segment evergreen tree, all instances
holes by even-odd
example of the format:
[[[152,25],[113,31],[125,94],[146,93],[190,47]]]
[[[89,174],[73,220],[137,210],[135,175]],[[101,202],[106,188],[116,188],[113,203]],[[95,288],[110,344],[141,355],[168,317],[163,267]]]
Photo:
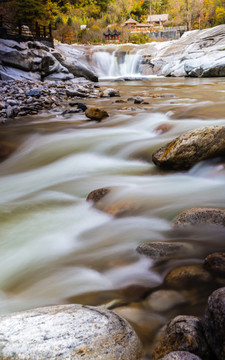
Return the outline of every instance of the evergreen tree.
[[[14,0],[13,7],[13,8],[15,15],[16,20],[22,21],[24,23],[32,23],[35,21],[41,20],[44,17],[45,13],[45,8],[42,0],[22,0],[24,1],[18,0]]]

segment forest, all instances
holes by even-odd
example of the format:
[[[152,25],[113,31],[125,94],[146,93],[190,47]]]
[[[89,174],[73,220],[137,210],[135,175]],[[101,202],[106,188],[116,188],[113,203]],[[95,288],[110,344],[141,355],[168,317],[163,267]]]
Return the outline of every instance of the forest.
[[[22,0],[0,0],[0,11],[4,18],[10,18],[16,21],[20,20],[28,24],[37,21],[47,25],[51,23],[54,30],[54,37],[60,41],[70,43],[74,42],[89,43],[98,43],[103,41],[103,32],[107,27],[116,28],[120,31],[122,23],[131,17],[141,23],[145,23],[150,12],[151,7],[151,14],[156,14],[169,13],[169,22],[164,26],[181,26],[185,25],[190,29],[201,29],[219,25],[225,23],[225,0]]]

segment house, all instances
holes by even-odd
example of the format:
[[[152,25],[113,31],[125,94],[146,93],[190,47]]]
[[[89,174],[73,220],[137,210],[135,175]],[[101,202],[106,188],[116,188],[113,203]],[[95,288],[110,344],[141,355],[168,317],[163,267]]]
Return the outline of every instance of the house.
[[[116,30],[111,31],[108,27],[108,29],[106,33],[103,33],[105,38],[105,41],[108,42],[119,42],[119,37],[120,33]]]
[[[152,24],[154,26],[156,25],[163,26],[163,24],[167,22],[169,17],[169,14],[160,14],[158,15],[149,15],[147,19],[147,23],[150,24]]]
[[[124,28],[126,28],[128,29],[130,33],[135,33],[142,32],[140,33],[150,32],[152,30],[153,26],[152,24],[145,23],[139,23],[133,19],[131,18],[122,24],[123,29]]]

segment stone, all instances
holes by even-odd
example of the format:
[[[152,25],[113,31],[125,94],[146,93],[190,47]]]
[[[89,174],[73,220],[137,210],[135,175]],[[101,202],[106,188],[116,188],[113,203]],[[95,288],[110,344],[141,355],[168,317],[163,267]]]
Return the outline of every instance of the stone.
[[[181,135],[173,140],[167,144],[163,146],[152,155],[152,159],[155,164],[161,168],[171,170],[185,170],[190,168],[194,165],[203,160],[209,159],[225,155],[225,126],[208,126],[189,131]]]
[[[212,281],[212,277],[209,272],[204,269],[202,265],[196,264],[198,265],[187,265],[181,266],[171,270],[167,275],[165,281],[168,286],[179,289],[189,287],[194,287],[203,285]]]
[[[124,200],[126,201],[118,201],[103,208],[104,212],[105,212],[113,216],[118,217],[131,216],[137,213],[137,212],[140,208],[140,206],[137,202],[129,200]]]
[[[173,127],[173,125],[171,124],[162,124],[160,125],[153,130],[159,134],[162,134],[167,132],[171,130]]]
[[[33,90],[26,91],[25,94],[27,97],[40,97],[42,95],[42,91],[41,91],[37,89],[31,89]]]
[[[223,276],[224,278],[225,274],[225,254],[224,252],[222,253],[214,253],[207,256],[204,261],[204,267],[209,271],[216,275]]]
[[[190,255],[192,251],[192,247],[189,245],[184,243],[178,242],[162,242],[158,241],[156,242],[146,242],[139,245],[136,250],[140,254],[146,255],[156,261],[161,261],[168,260],[175,257],[183,257],[188,256]]]
[[[198,356],[192,353],[185,351],[175,351],[166,355],[159,359],[162,360],[203,360]]]
[[[108,88],[104,90],[102,94],[103,97],[120,97],[120,93],[119,91],[112,88]]]
[[[177,228],[190,225],[207,225],[205,224],[214,225],[218,225],[225,226],[225,209],[213,208],[192,208],[183,212],[179,215],[176,218],[173,222],[173,226]]]
[[[10,104],[9,106],[7,106],[6,110],[6,114],[7,118],[13,118],[15,116],[14,109]]]
[[[139,96],[138,96],[134,98],[134,104],[140,104],[144,102],[144,99]]]
[[[94,360],[139,360],[142,356],[142,348],[139,340],[132,328],[122,317],[102,307],[98,307],[77,305],[60,305],[58,306],[45,307],[18,313],[6,315],[0,317],[0,357],[2,360],[19,359],[27,360],[50,359],[73,359],[77,360],[81,359]]]
[[[76,90],[66,89],[66,95],[69,97],[75,97],[86,98],[87,96],[87,94],[82,92],[78,90]]]
[[[149,307],[154,311],[158,312],[167,311],[188,301],[186,299],[180,292],[173,290],[157,290],[151,294],[146,298],[146,302]]]
[[[225,287],[215,290],[208,299],[208,304],[205,312],[204,319],[204,325],[205,335],[209,344],[213,351],[216,355],[217,359],[224,360],[225,356],[225,325],[224,327],[225,321]]]
[[[192,353],[196,355],[205,360],[211,360],[211,352],[207,343],[204,335],[203,326],[201,322],[197,317],[191,316],[177,316],[168,323],[163,329],[160,334],[157,346],[155,348],[153,351],[153,360],[157,360],[170,353],[176,351],[183,351]]]
[[[111,190],[110,188],[99,188],[101,189],[97,189],[89,193],[87,197],[87,201],[93,201],[95,203],[99,202],[102,198],[108,194]]]
[[[85,115],[89,118],[93,120],[97,120],[100,121],[105,118],[109,116],[107,112],[104,110],[100,109],[96,107],[90,107],[85,111]]]

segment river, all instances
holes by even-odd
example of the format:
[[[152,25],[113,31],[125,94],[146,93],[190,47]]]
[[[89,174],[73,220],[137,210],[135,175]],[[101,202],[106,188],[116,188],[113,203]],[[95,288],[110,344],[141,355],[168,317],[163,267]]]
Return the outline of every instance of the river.
[[[101,87],[112,87],[119,90],[125,103],[117,103],[115,98],[88,99],[84,101],[87,105],[96,105],[107,110],[111,115],[100,123],[91,122],[82,114],[61,115],[63,109],[19,119],[1,128],[1,138],[17,147],[16,152],[0,165],[0,200],[1,226],[0,281],[1,285],[0,300],[1,314],[46,305],[69,303],[97,305],[113,302],[119,304],[119,312],[133,324],[146,348],[150,352],[154,333],[171,317],[180,314],[202,315],[207,297],[213,287],[205,288],[200,292],[186,289],[187,298],[180,306],[164,311],[153,311],[143,300],[144,294],[162,286],[167,272],[181,264],[191,264],[202,263],[205,256],[216,250],[224,250],[224,232],[218,233],[203,228],[196,232],[172,230],[171,223],[175,216],[185,209],[193,207],[224,207],[225,193],[225,167],[222,161],[205,161],[184,172],[167,172],[159,170],[151,161],[152,152],[184,131],[207,125],[225,125],[224,113],[225,78],[205,79],[165,78],[149,77],[144,80],[120,81],[103,78],[100,82]],[[152,260],[137,254],[136,247],[143,242],[170,241],[184,240],[194,248],[192,255],[188,254],[181,259],[155,266]],[[118,218],[97,209],[86,198],[90,191],[103,187],[112,187],[113,191],[106,197],[105,206],[111,206],[119,202],[131,201],[137,205],[133,213]],[[139,105],[128,99],[138,95],[144,98],[145,104]]]

